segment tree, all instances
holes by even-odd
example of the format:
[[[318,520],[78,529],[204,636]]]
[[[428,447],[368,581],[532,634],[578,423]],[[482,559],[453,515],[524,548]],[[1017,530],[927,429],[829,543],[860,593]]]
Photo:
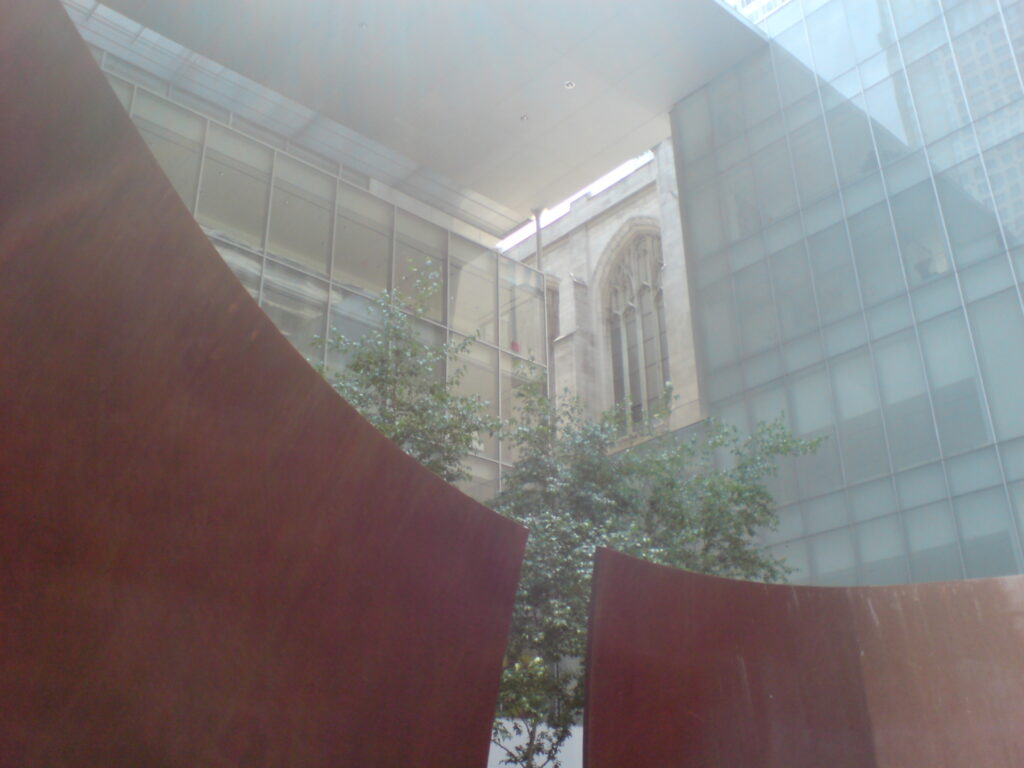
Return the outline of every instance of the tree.
[[[817,443],[794,439],[780,423],[760,425],[751,437],[741,439],[734,430],[710,421],[693,438],[657,437],[620,452],[624,414],[613,413],[596,420],[588,418],[578,400],[566,396],[553,404],[538,378],[519,389],[517,417],[502,426],[486,414],[486,405],[478,397],[455,394],[465,368],[457,362],[471,341],[437,347],[420,340],[415,327],[436,284],[428,279],[420,281],[416,297],[406,305],[387,293],[371,305],[379,326],[356,340],[333,332],[327,344],[347,357],[347,368],[330,378],[336,389],[372,423],[410,455],[451,483],[467,476],[461,461],[470,453],[476,434],[497,430],[518,455],[491,507],[529,527],[530,532],[513,619],[492,740],[505,751],[504,763],[522,768],[558,768],[560,751],[582,713],[582,670],[593,551],[602,545],[665,564],[723,576],[769,580],[783,579],[786,566],[755,546],[755,531],[776,525],[773,500],[764,482],[775,472],[775,459],[812,451]],[[714,456],[728,457],[727,468],[717,467]]]
[[[780,580],[787,574],[784,564],[755,545],[754,532],[777,524],[773,500],[764,482],[774,474],[776,458],[810,452],[817,443],[795,439],[780,423],[761,424],[749,438],[740,438],[734,429],[708,421],[695,437],[683,440],[673,436],[656,437],[627,451],[613,452],[620,441],[622,418],[616,413],[591,421],[577,399],[567,397],[553,405],[538,385],[521,390],[519,417],[503,434],[519,451],[518,460],[503,480],[503,489],[492,503],[495,510],[524,524],[531,530],[516,604],[492,741],[505,751],[503,763],[524,768],[557,768],[561,749],[582,712],[582,670],[593,552],[597,546],[606,546],[664,564],[716,575],[763,580]],[[715,455],[728,457],[727,468],[716,468]]]
[[[327,376],[333,387],[380,431],[408,454],[449,483],[469,478],[463,463],[479,433],[494,433],[498,426],[497,421],[487,413],[487,405],[478,396],[457,394],[458,385],[465,373],[465,366],[459,362],[472,340],[435,346],[420,339],[415,324],[424,317],[426,301],[439,287],[434,276],[418,280],[415,297],[404,303],[392,294],[386,293],[372,302],[371,309],[378,326],[359,338],[350,338],[333,330],[327,342],[330,349],[341,352],[346,359],[345,369]]]

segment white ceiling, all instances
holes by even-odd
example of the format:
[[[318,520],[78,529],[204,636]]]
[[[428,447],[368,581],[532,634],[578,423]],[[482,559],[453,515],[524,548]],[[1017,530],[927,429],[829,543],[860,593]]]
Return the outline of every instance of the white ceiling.
[[[524,220],[533,208],[551,206],[669,135],[668,111],[675,102],[763,44],[759,32],[714,0],[193,0],[106,0],[110,6],[188,47],[298,101],[411,160],[413,165],[467,192],[485,196]]]

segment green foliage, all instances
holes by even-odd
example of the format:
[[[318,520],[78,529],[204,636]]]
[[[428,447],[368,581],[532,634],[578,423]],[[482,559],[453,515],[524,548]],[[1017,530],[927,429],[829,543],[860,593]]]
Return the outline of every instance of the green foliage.
[[[540,378],[518,389],[518,416],[503,426],[486,414],[486,405],[477,397],[454,394],[466,368],[458,362],[472,340],[439,348],[421,340],[416,329],[430,294],[438,288],[435,278],[418,281],[417,298],[404,305],[388,294],[372,304],[378,328],[355,340],[333,333],[327,344],[347,359],[346,369],[330,378],[334,387],[382,432],[413,457],[451,483],[468,476],[462,464],[478,434],[498,430],[519,455],[491,506],[530,529],[492,738],[505,752],[504,763],[522,768],[558,768],[561,749],[582,712],[582,667],[593,552],[597,546],[607,546],[661,563],[711,574],[772,581],[785,576],[785,565],[756,547],[752,536],[759,529],[776,525],[773,500],[764,483],[775,471],[776,458],[814,451],[817,443],[795,440],[780,423],[761,425],[751,437],[741,439],[734,430],[710,421],[694,438],[657,437],[620,452],[626,415],[618,412],[597,420],[588,418],[580,403],[566,395],[556,405],[548,399]]]
[[[552,405],[539,385],[521,392],[519,416],[503,436],[518,447],[519,457],[493,504],[496,510],[525,524],[531,530],[512,626],[498,714],[491,739],[505,750],[505,764],[531,768],[558,767],[558,754],[582,710],[582,670],[576,661],[583,658],[593,552],[597,546],[606,546],[664,564],[717,575],[760,580],[779,580],[787,573],[783,564],[757,547],[752,536],[760,528],[776,525],[773,500],[764,483],[775,471],[775,458],[810,452],[817,443],[794,439],[780,423],[761,425],[750,438],[741,439],[733,429],[711,421],[697,436],[685,441],[673,436],[654,438],[628,451],[613,453],[621,435],[622,415],[612,414],[596,421],[587,418],[579,402],[567,397]],[[728,469],[716,468],[715,454],[728,457]]]
[[[379,430],[413,458],[449,482],[467,479],[469,475],[463,464],[478,434],[495,432],[498,422],[487,413],[487,405],[478,396],[455,394],[466,368],[459,361],[473,339],[436,346],[424,341],[417,333],[416,322],[424,317],[426,300],[439,288],[434,275],[418,281],[416,297],[403,305],[392,294],[384,294],[370,305],[378,326],[356,340],[333,331],[327,342],[330,348],[340,352],[347,360],[344,370],[329,376],[331,386]]]

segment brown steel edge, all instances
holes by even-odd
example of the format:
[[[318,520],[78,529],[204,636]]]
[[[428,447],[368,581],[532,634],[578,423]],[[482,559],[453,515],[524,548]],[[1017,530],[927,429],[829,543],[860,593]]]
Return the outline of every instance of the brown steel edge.
[[[591,581],[591,590],[587,623],[587,637],[585,658],[583,725],[583,747],[582,752],[583,766],[590,766],[592,749],[590,735],[592,731],[590,712],[592,707],[591,684],[589,671],[594,652],[595,629],[599,620],[597,613],[599,607],[598,596],[599,585],[604,577],[603,573],[606,547],[598,547],[595,551],[593,569]]]
[[[485,509],[402,454],[342,401],[274,328],[221,260],[169,185],[57,0],[0,0],[0,461],[0,766],[484,766],[503,655],[526,534],[523,528]]]
[[[846,588],[769,585],[710,577],[651,564],[610,550],[597,551],[587,664],[586,768],[647,767],[794,768],[1016,768],[1024,762],[1024,576],[955,582]]]

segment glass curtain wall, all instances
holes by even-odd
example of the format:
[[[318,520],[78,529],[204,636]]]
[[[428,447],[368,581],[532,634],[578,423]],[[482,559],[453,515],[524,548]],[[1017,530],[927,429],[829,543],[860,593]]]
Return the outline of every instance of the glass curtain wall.
[[[473,338],[459,364],[466,369],[457,390],[482,397],[493,415],[512,413],[515,392],[527,370],[546,370],[542,278],[541,274],[347,182],[327,161],[307,162],[302,151],[283,151],[283,136],[268,145],[265,134],[226,116],[223,122],[166,96],[174,90],[153,82],[134,83],[108,72],[107,77],[186,207],[192,211],[225,261],[278,328],[311,364],[342,369],[345,356],[321,343],[327,334],[338,333],[357,339],[375,327],[372,298],[389,289],[405,301],[424,303],[426,319],[416,327],[426,344],[438,345]],[[463,489],[484,502],[500,488],[501,469],[514,459],[509,449],[490,436],[480,435],[467,465],[473,475]],[[106,55],[107,69],[116,68],[116,58]]]
[[[1024,531],[1024,317],[1021,289],[1024,269],[1024,3],[992,0],[793,0],[761,22],[770,41],[757,55],[680,102],[673,110],[673,132],[703,384],[711,413],[744,429],[781,414],[799,435],[826,438],[818,454],[785,463],[772,487],[780,506],[780,526],[763,539],[795,568],[794,582],[821,584],[874,584],[998,575],[1022,572],[1021,535]]]

